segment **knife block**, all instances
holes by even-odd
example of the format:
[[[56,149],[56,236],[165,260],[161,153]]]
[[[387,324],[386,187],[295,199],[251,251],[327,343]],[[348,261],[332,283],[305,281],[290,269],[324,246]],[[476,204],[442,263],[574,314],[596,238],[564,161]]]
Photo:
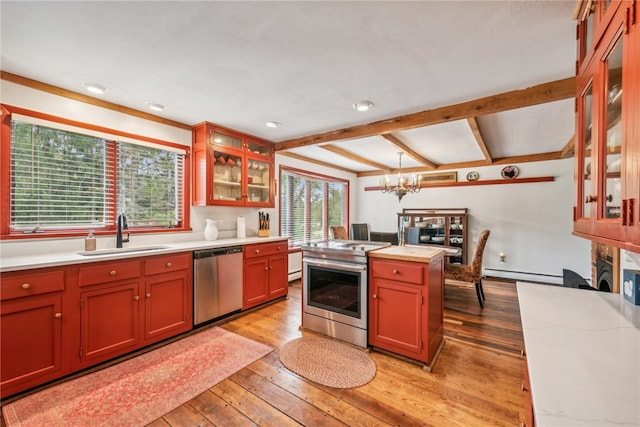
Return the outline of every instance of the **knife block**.
[[[269,237],[270,235],[270,230],[268,229],[261,229],[259,230],[258,231],[258,237]]]

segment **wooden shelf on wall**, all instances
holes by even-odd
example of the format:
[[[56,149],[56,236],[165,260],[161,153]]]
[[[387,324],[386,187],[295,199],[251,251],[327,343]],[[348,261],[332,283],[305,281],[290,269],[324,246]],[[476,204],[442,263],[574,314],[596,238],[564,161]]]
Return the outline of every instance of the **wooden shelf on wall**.
[[[542,182],[550,182],[555,180],[555,177],[551,176],[542,176],[544,177],[521,178],[507,179],[503,179],[471,181],[450,182],[431,184],[422,184],[419,188],[459,187],[468,186],[515,184],[531,183]],[[364,188],[365,191],[380,191],[380,186],[369,186]]]

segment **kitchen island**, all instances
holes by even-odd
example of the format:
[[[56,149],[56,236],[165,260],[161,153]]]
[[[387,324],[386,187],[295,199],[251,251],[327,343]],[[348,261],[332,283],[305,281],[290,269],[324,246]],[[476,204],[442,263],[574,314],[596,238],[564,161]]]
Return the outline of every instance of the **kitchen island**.
[[[517,287],[523,330],[533,412],[536,426],[640,426],[640,307],[632,305],[617,294],[518,282]]]
[[[426,371],[431,371],[443,344],[443,322],[444,250],[436,248],[427,248],[415,246],[391,246],[369,252],[369,304],[370,310],[368,334],[369,343],[372,347],[411,359],[421,363]]]

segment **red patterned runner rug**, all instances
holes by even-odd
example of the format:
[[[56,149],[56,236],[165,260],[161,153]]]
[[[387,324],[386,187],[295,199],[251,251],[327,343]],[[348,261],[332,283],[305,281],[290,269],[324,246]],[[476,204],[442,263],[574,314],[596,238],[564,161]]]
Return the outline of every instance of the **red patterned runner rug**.
[[[268,346],[259,343],[217,327],[213,327],[152,351],[88,375],[57,385],[3,406],[2,410],[7,426],[38,426],[142,426],[158,418],[205,391],[209,388],[272,351]]]

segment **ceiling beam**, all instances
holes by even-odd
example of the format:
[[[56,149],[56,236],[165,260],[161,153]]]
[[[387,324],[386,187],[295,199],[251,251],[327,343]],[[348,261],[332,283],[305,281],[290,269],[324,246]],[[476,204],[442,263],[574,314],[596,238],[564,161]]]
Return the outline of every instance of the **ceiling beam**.
[[[411,148],[392,134],[383,134],[382,137],[403,151],[415,160],[422,164],[426,166],[428,170],[433,170],[437,168],[437,164],[434,163],[424,157]]]
[[[484,157],[488,164],[492,164],[492,158],[487,148],[483,137],[480,131],[478,122],[476,117],[468,117],[467,121],[471,129],[473,135]]]
[[[347,168],[341,167],[334,164],[321,161],[304,156],[291,152],[282,151],[277,154],[282,155],[288,157],[315,164],[329,168],[336,169],[355,174],[358,172]]]
[[[564,146],[561,151],[561,158],[564,158],[562,159],[573,157],[575,152],[575,133],[568,141]]]
[[[348,151],[333,145],[323,145],[319,147],[342,156],[356,162],[370,166],[379,169],[388,173],[392,171],[393,169],[385,165],[375,162],[352,153]]]
[[[283,141],[276,143],[274,148],[278,151],[340,140],[359,138],[383,134],[420,127],[489,114],[541,104],[576,97],[576,87],[575,76],[565,79],[542,84],[524,89],[511,91],[470,101],[396,117],[371,123]]]
[[[553,160],[557,160],[561,159],[561,151],[543,153],[497,158],[493,159],[492,165],[508,165],[513,164]],[[473,161],[445,164],[438,165],[437,171],[471,168],[487,166],[486,160],[476,160],[478,161]],[[357,177],[385,175],[385,171],[377,170],[375,171],[369,171],[357,172]],[[415,167],[413,168],[403,168],[402,173],[414,173],[429,172],[425,167]]]

